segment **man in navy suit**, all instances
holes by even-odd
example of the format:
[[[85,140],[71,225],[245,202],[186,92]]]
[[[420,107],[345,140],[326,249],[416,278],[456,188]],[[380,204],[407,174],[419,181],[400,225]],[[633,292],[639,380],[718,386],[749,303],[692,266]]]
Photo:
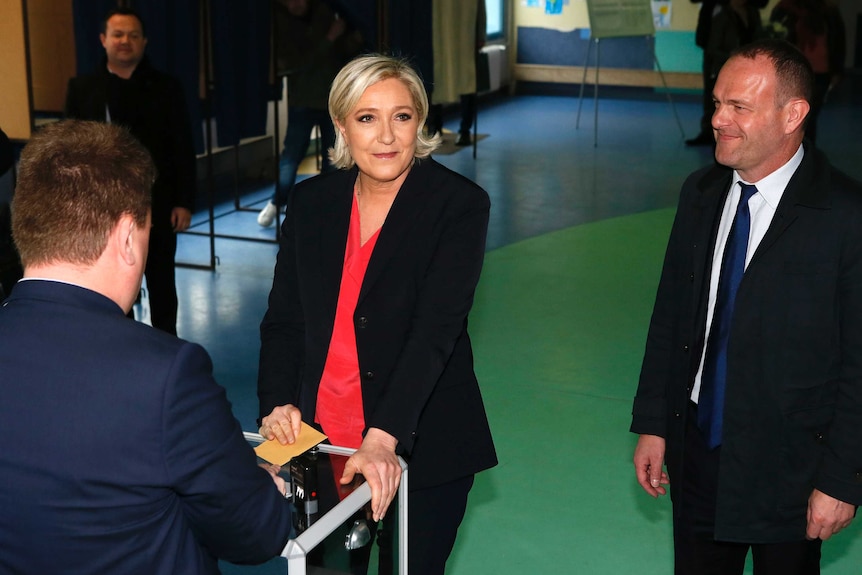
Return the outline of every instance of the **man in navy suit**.
[[[713,92],[716,164],[695,172],[685,181],[667,248],[633,412],[631,431],[640,435],[633,459],[639,484],[652,496],[663,495],[670,481],[674,515],[675,575],[741,575],[750,550],[756,574],[819,575],[821,543],[851,523],[862,496],[862,185],[832,167],[823,154],[803,138],[812,95],[813,73],[805,57],[788,43],[762,40],[738,49],[722,67]]]
[[[147,258],[150,227],[150,190],[156,173],[149,154],[125,129],[104,123],[65,121],[42,128],[23,150],[13,208],[13,232],[26,272],[0,310],[0,504],[0,573],[218,573],[217,558],[239,563],[259,563],[279,554],[288,538],[292,517],[281,478],[260,468],[233,415],[223,389],[213,381],[211,359],[201,347],[127,318],[138,292]]]

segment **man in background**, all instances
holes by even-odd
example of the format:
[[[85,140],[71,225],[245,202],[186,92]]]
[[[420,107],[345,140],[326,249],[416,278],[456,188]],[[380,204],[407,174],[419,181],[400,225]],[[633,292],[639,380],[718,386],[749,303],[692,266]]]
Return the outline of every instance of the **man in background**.
[[[47,126],[35,134],[22,153],[13,205],[13,231],[26,274],[0,309],[0,486],[0,573],[71,573],[100,575],[108,573],[218,573],[217,559],[255,564],[280,554],[291,530],[291,513],[282,478],[259,468],[222,389],[212,378],[212,362],[203,348],[131,320],[126,316],[139,292],[147,258],[150,229],[150,189],[156,173],[148,152],[123,128],[94,122],[65,121]]]
[[[145,273],[153,327],[176,335],[178,301],[175,282],[175,256],[177,245],[177,233],[186,230],[190,224],[196,185],[195,156],[187,108],[181,85],[178,80],[153,68],[145,55],[147,40],[143,23],[139,15],[130,9],[117,8],[109,12],[103,23],[103,31],[100,37],[106,56],[103,68],[92,75],[73,78],[68,85],[65,112],[69,118],[115,123],[125,127],[149,150],[159,174],[153,186],[152,225],[149,250],[150,254]]]
[[[802,53],[788,43],[773,40],[753,42],[734,51],[719,73],[714,91],[715,164],[694,172],[684,183],[667,248],[634,404],[631,431],[640,435],[633,459],[639,485],[655,498],[671,483],[676,575],[742,575],[748,552],[752,553],[755,574],[819,575],[822,542],[850,524],[862,499],[862,263],[862,185],[831,166],[823,154],[803,140],[813,89],[813,71]]]
[[[324,0],[279,0],[275,5],[275,29],[279,88],[282,77],[287,76],[288,107],[286,131],[279,163],[278,185],[270,200],[258,215],[258,223],[263,227],[271,226],[279,210],[286,206],[297,176],[298,169],[309,149],[312,131],[316,125],[319,129],[321,157],[321,173],[332,169],[327,151],[335,145],[335,133],[328,109],[329,90],[335,76],[348,61],[358,54],[362,47],[361,35],[350,28],[347,22]]]

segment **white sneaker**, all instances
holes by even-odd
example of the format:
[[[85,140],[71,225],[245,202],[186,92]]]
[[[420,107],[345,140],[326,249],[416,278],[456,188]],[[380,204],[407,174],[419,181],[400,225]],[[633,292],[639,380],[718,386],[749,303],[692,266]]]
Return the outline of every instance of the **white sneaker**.
[[[270,200],[265,207],[261,211],[258,216],[257,221],[260,226],[265,227],[269,227],[272,225],[275,218],[277,214],[278,209],[276,205]]]

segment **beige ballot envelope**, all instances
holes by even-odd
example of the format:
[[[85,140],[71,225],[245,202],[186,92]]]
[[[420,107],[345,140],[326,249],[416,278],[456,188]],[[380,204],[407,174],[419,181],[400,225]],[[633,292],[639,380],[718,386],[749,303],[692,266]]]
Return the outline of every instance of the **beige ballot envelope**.
[[[283,465],[293,458],[316,446],[323,441],[327,439],[325,435],[303,421],[301,430],[294,444],[283,445],[277,440],[267,440],[255,447],[255,451],[258,457],[272,464],[279,465]]]

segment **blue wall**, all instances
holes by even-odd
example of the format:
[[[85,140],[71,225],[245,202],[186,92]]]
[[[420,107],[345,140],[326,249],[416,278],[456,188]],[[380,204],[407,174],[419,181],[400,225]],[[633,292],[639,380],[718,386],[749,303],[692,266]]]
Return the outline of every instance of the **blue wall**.
[[[646,36],[642,37],[606,38],[600,41],[600,66],[609,68],[654,69],[652,53],[653,48],[663,71],[701,73],[702,51],[694,44],[694,31],[658,31],[655,37]],[[518,27],[517,63],[568,66],[584,66],[590,36],[589,29],[578,29],[568,32],[536,27]],[[589,65],[595,65],[595,45],[590,53]]]

